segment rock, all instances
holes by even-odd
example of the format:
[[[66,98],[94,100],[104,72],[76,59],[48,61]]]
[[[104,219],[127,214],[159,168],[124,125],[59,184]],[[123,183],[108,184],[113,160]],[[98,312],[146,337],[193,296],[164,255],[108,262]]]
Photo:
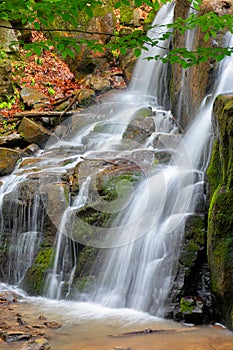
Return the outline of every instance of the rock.
[[[6,60],[1,60],[0,69],[0,97],[5,97],[11,94],[13,94],[13,90],[11,78],[11,70],[12,72],[11,64],[10,60],[4,59]]]
[[[17,162],[20,158],[20,154],[18,151],[11,149],[0,147],[0,176],[7,175],[11,173],[14,169],[17,163]]]
[[[30,166],[36,163],[39,163],[41,160],[41,158],[27,158],[23,160],[22,161],[19,166],[19,170],[21,168],[28,167],[32,167]]]
[[[92,89],[95,91],[106,91],[110,89],[111,88],[110,81],[106,78],[101,77],[97,76],[93,76],[89,81],[90,87]]]
[[[182,135],[180,134],[166,134],[162,133],[157,135],[156,136],[153,142],[153,146],[155,149],[166,150],[173,150],[177,147],[180,142],[182,138]]]
[[[40,320],[47,320],[46,316],[42,315],[41,315],[37,318]]]
[[[115,350],[130,350],[131,348],[130,347],[122,346],[116,346],[112,348]]]
[[[77,91],[77,95],[78,103],[81,105],[86,105],[93,101],[93,100],[95,96],[95,91],[92,89],[84,89],[84,88]]]
[[[30,339],[32,336],[31,334],[23,332],[15,331],[9,331],[5,332],[2,332],[1,334],[1,338],[8,343],[12,342],[23,341]]]
[[[30,143],[36,143],[38,146],[43,147],[48,140],[52,134],[50,131],[38,123],[32,120],[25,117],[24,117],[19,126],[18,131],[25,140]]]
[[[10,22],[6,20],[2,19],[0,19],[0,28],[1,26],[0,35],[1,50],[3,50],[8,53],[11,53],[19,50],[19,48],[18,44],[15,44],[17,42],[18,42],[17,37],[14,31],[14,30],[11,29],[12,27]],[[13,41],[14,43],[14,44],[13,46],[12,43]],[[4,27],[8,27],[9,28],[4,28]]]
[[[45,325],[49,328],[56,329],[61,328],[62,324],[55,321],[47,321],[43,323],[45,324],[43,325]]]
[[[185,323],[194,324],[201,324],[203,323],[204,313],[204,308],[205,304],[203,300],[199,297],[193,296],[188,296],[181,298],[179,307],[176,309],[176,313],[174,319],[179,320],[180,320],[180,316],[184,321]]]
[[[41,107],[43,104],[43,106],[47,103],[45,102],[49,102],[49,98],[44,94],[30,87],[24,86],[21,91],[20,94],[22,99],[25,104],[29,106],[33,106],[35,108]]]
[[[9,147],[11,147],[18,144],[19,143],[18,141],[22,140],[22,138],[20,134],[16,133],[13,133],[5,136],[1,136],[0,139],[0,146]]]
[[[47,182],[46,178],[45,180],[45,184],[43,186],[43,178],[41,181],[41,193],[46,211],[53,223],[58,228],[61,222],[62,216],[68,206],[69,200],[69,189],[68,184],[52,183]],[[55,181],[56,177],[57,174],[54,174],[54,178],[53,181]]]
[[[39,338],[30,340],[19,349],[22,350],[50,350],[50,346],[48,341],[47,339],[43,337],[39,337]]]
[[[140,144],[144,144],[147,138],[151,136],[151,134],[155,131],[155,127],[154,120],[152,117],[145,117],[147,118],[143,118],[143,120],[134,120],[128,124],[127,128],[123,135],[123,138],[133,140],[139,143]]]
[[[127,83],[131,81],[133,71],[135,66],[136,60],[136,58],[132,50],[130,50],[127,54],[126,56],[120,55],[119,59],[122,67],[125,78]]]
[[[116,76],[112,76],[110,80],[111,80],[112,87],[115,89],[122,89],[127,87],[126,83],[122,76],[114,75]]]
[[[40,149],[37,144],[31,144],[25,148],[22,153],[22,156],[32,156],[36,154]]]
[[[212,154],[209,166],[207,170],[207,176],[208,180],[207,193],[209,200],[207,245],[208,247],[208,262],[210,267],[211,277],[211,286],[215,301],[213,306],[215,314],[218,315],[218,320],[231,329],[233,329],[233,285],[232,281],[233,271],[233,210],[233,161],[233,152],[232,148],[233,140],[233,94],[227,94],[225,95],[219,95],[214,102],[214,112],[213,121],[215,137]]]

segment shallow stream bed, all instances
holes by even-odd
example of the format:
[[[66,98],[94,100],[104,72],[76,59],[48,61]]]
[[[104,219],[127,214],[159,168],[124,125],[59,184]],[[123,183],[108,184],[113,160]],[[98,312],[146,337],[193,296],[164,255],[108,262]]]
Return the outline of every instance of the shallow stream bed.
[[[52,329],[46,328],[45,332],[52,350],[123,350],[127,349],[136,350],[233,350],[233,333],[219,326],[201,326],[189,327],[170,321],[157,318],[144,313],[128,309],[115,309],[105,308],[100,305],[89,303],[85,303],[49,300],[44,298],[38,298],[26,297],[19,300],[14,307],[14,312],[21,314],[23,321],[30,325],[44,323],[38,319],[40,315],[46,316],[47,320],[59,322],[63,325],[58,329]],[[15,350],[21,348],[22,344],[18,343],[8,343],[0,342],[0,349],[5,350],[10,349]],[[110,336],[124,333],[140,331],[150,329],[156,332],[144,334],[140,334],[116,336]]]

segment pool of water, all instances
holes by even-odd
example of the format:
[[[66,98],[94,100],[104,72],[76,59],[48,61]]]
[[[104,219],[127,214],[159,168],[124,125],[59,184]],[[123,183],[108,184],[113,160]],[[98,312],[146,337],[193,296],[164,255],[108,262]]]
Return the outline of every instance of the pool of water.
[[[188,327],[175,322],[161,319],[152,316],[148,314],[129,309],[116,309],[106,308],[97,304],[66,301],[58,301],[42,298],[24,297],[19,299],[17,306],[17,312],[21,313],[23,320],[30,324],[34,324],[40,315],[46,316],[47,320],[61,322],[63,327],[56,329],[46,329],[46,335],[48,336],[51,350],[111,350],[115,349],[150,350],[233,350],[233,334],[229,331],[218,326],[204,326]],[[0,350],[11,349],[21,349],[19,343],[13,344],[0,343]],[[151,329],[156,332],[146,334],[122,335],[123,333],[141,331],[147,329]]]

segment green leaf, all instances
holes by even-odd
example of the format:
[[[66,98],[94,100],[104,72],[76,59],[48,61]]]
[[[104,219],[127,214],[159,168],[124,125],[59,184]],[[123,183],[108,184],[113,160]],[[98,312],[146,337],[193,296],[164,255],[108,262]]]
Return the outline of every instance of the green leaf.
[[[62,56],[64,59],[68,56],[67,55],[66,51],[62,51]]]
[[[208,39],[210,38],[210,36],[209,32],[206,32],[204,36],[204,40],[205,42],[209,40]]]
[[[65,50],[66,54],[72,58],[76,57],[75,56],[74,52],[68,47],[66,47]]]
[[[36,22],[34,22],[34,25],[33,23],[35,30],[39,31],[40,29],[40,23]]]
[[[125,47],[120,47],[120,51],[122,55],[126,55],[127,51]]]
[[[143,1],[141,0],[135,0],[135,5],[136,7],[140,7],[141,6]]]
[[[137,48],[135,49],[134,50],[134,54],[137,58],[138,57],[141,55],[141,50]]]
[[[92,9],[88,6],[86,6],[85,11],[87,15],[91,18],[92,18],[94,14],[93,13]]]
[[[32,48],[34,52],[37,56],[40,56],[42,52],[42,48],[38,46],[32,46]]]
[[[218,54],[220,55],[216,56],[216,60],[219,62],[224,59],[225,55],[223,54]]]

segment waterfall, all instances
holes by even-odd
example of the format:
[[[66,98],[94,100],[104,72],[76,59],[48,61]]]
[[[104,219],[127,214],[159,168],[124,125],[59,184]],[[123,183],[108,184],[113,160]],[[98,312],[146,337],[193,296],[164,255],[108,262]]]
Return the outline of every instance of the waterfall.
[[[166,108],[169,104],[167,92],[167,67],[158,61],[147,61],[144,57],[165,54],[169,44],[169,39],[149,48],[138,61],[128,90],[122,94],[117,94],[104,102],[91,107],[68,119],[63,125],[59,126],[47,144],[40,161],[39,170],[26,172],[16,169],[15,173],[3,179],[3,184],[0,188],[0,255],[7,245],[8,272],[1,273],[5,281],[14,284],[22,283],[41,246],[44,220],[44,210],[57,229],[56,248],[53,267],[48,273],[45,289],[45,296],[52,298],[70,297],[78,259],[78,245],[102,248],[106,252],[104,261],[93,284],[80,295],[80,299],[84,298],[111,307],[125,307],[145,311],[158,316],[164,316],[167,299],[174,280],[187,218],[195,213],[198,199],[204,194],[204,172],[208,161],[209,147],[211,143],[211,114],[213,102],[217,94],[232,91],[233,87],[228,77],[232,72],[232,57],[227,57],[220,66],[218,79],[211,95],[204,100],[194,121],[182,138],[171,114]],[[89,166],[89,173],[85,167],[85,160],[113,160],[121,159],[132,160],[142,169],[144,177],[137,186],[128,188],[124,181],[118,184],[119,198],[113,202],[101,201],[102,208],[110,213],[114,212],[114,220],[108,228],[89,227],[84,238],[75,231],[77,212],[86,205],[94,205],[98,192],[93,193],[94,170]],[[79,167],[79,193],[75,196],[70,194],[67,203],[60,203],[55,209],[52,203],[43,199],[45,192],[49,192],[53,185],[63,192],[62,183],[64,177],[68,178],[75,167]],[[127,128],[142,110],[149,110],[154,124],[154,132],[142,142],[134,142],[124,137]],[[163,149],[172,155],[170,162],[146,168],[143,162],[132,156],[133,152],[150,151],[154,154],[161,151],[156,141],[159,137]],[[147,34],[156,38],[166,31],[166,24],[171,23],[173,15],[173,4],[168,4],[160,10],[153,24],[157,27]],[[32,192],[25,203],[25,193],[21,193],[21,186],[29,178],[33,179]],[[174,137],[176,145],[172,144],[170,135]],[[232,47],[232,37],[227,36],[227,40],[231,40]],[[41,209],[42,200],[45,208]],[[121,202],[120,194],[125,200]],[[191,39],[187,37],[188,45]]]
[[[154,100],[157,106],[167,107],[168,102],[167,75],[167,67],[160,61],[155,63],[153,60],[147,61],[146,57],[165,56],[169,47],[170,41],[169,39],[167,40],[158,40],[158,44],[151,48],[148,43],[144,45],[147,50],[144,50],[141,57],[137,62],[130,84],[129,88],[140,96],[151,96]],[[158,39],[168,31],[166,25],[172,23],[173,20],[174,4],[167,4],[160,9],[152,24],[152,29],[148,31],[147,35],[152,39]]]
[[[37,192],[30,194],[20,192],[22,187],[25,183],[27,178],[25,174],[17,174],[17,171],[8,177],[3,178],[3,184],[0,188],[0,237],[1,255],[3,253],[7,260],[8,271],[2,273],[6,282],[16,284],[20,284],[24,277],[27,270],[31,265],[39,249],[43,230],[43,212],[39,211],[38,210],[40,199]],[[33,191],[33,185],[28,191]],[[27,205],[25,200],[26,196],[28,200]]]
[[[186,219],[195,212],[197,201],[196,193],[203,193],[204,177],[204,172],[208,162],[209,149],[208,147],[211,143],[211,116],[214,99],[220,93],[225,93],[233,90],[233,86],[228,77],[232,70],[232,57],[227,57],[219,66],[219,77],[213,89],[212,95],[208,97],[208,101],[204,100],[194,121],[184,136],[175,153],[169,165],[156,171],[139,185],[128,208],[115,219],[115,224],[119,229],[112,244],[114,248],[110,249],[102,267],[99,272],[99,277],[90,295],[91,300],[109,307],[127,307],[149,312],[158,316],[164,316],[166,300],[173,283],[183,235]],[[227,45],[232,46],[232,36],[226,34]]]
[[[83,183],[80,189],[79,193],[74,202],[73,205],[68,207],[65,211],[61,220],[60,226],[58,230],[56,247],[57,246],[53,270],[51,274],[49,274],[46,285],[48,285],[48,291],[46,291],[46,295],[51,298],[60,299],[62,296],[62,290],[65,278],[64,277],[64,263],[66,254],[65,250],[67,246],[65,241],[66,237],[64,234],[66,230],[72,230],[71,226],[74,224],[75,220],[72,219],[78,209],[85,205],[88,198],[88,192],[90,181],[90,177],[88,177]],[[71,242],[72,249],[74,250],[73,254],[74,258],[74,263],[72,267],[70,272],[70,276],[68,282],[69,287],[68,288],[67,296],[69,295],[71,284],[72,284],[77,261],[75,249]],[[62,264],[62,266],[58,266]]]

